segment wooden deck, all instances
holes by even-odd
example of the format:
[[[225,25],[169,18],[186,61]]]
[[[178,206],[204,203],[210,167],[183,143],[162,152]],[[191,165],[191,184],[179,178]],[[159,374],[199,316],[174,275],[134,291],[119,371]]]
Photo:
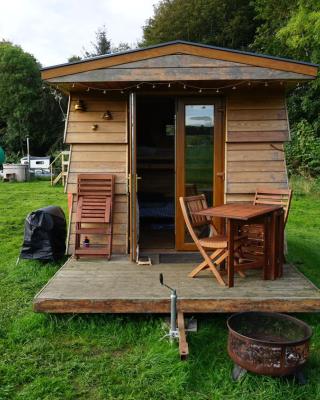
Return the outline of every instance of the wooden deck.
[[[38,312],[57,313],[165,313],[169,312],[169,290],[159,285],[159,272],[163,273],[167,284],[177,289],[179,299],[178,304],[179,310],[188,313],[205,313],[251,311],[306,312],[313,312],[320,311],[320,291],[294,267],[289,265],[285,265],[283,278],[272,281],[265,281],[261,279],[261,271],[251,271],[246,278],[235,277],[235,285],[232,289],[219,286],[210,272],[204,272],[196,278],[192,279],[186,276],[192,269],[194,264],[162,264],[151,266],[138,266],[130,262],[125,258],[113,257],[112,261],[96,260],[79,260],[69,259],[66,263],[34,298],[34,310]]]

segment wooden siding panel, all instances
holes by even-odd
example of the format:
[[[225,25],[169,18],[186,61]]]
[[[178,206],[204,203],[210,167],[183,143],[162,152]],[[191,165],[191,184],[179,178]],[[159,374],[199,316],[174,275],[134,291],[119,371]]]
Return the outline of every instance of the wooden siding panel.
[[[288,183],[283,142],[287,141],[289,137],[289,131],[285,107],[284,94],[282,90],[277,91],[266,88],[264,93],[260,90],[245,90],[230,94],[227,102],[226,125],[226,179],[225,186],[227,202],[240,201],[252,201],[252,195],[258,186],[274,188],[286,188]]]
[[[120,133],[95,133],[94,134],[92,130],[87,132],[73,133],[69,132],[65,141],[67,144],[80,143],[127,143],[127,139],[126,134]]]
[[[231,183],[259,183],[286,182],[287,176],[284,171],[272,171],[264,172],[260,171],[250,172],[239,171],[237,172],[228,172],[228,182]]]
[[[126,112],[126,100],[123,96],[120,98],[117,96],[108,94],[104,95],[95,92],[94,94],[90,93],[73,93],[71,99],[70,109],[70,113],[75,112],[75,114],[80,114],[84,115],[85,113],[92,112],[104,112],[108,110],[112,112]],[[79,98],[80,99],[83,100],[86,107],[86,111],[85,112],[74,111],[74,107]]]
[[[105,152],[99,151],[90,151],[90,144],[84,145],[87,150],[86,152],[78,152],[73,149],[73,154],[72,161],[82,161],[82,162],[86,161],[90,162],[91,161],[103,161],[108,162],[112,161],[125,162],[127,159],[127,151],[126,153],[127,146],[124,146],[123,152],[117,152],[113,151],[112,147],[106,146],[102,144],[100,147],[105,148]]]
[[[215,59],[210,59],[205,57],[189,55],[185,54],[172,54],[168,55],[146,59],[139,61],[131,62],[110,67],[110,68],[114,69],[121,68],[131,69],[140,68],[145,68],[180,67],[182,68],[191,67],[195,68],[200,67],[214,67],[212,68],[244,66],[242,65],[244,64],[227,61]]]
[[[274,110],[285,109],[285,101],[284,92],[279,92],[269,91],[268,92],[266,88],[258,91],[254,90],[246,91],[239,90],[239,93],[233,93],[228,96],[228,111],[235,110]],[[265,94],[261,91],[265,90]]]
[[[228,161],[277,161],[284,160],[284,155],[281,151],[277,150],[259,150],[261,151],[254,150],[250,150],[250,147],[248,143],[248,150],[240,151],[231,151],[227,150],[228,154]]]
[[[238,66],[204,67],[169,67],[137,68],[133,69],[125,68],[108,68],[82,72],[75,74],[67,75],[57,78],[49,79],[50,83],[97,82],[135,82],[179,80],[195,80],[199,81],[204,80],[212,80],[213,75],[215,80],[244,80],[248,79],[253,80],[300,80],[309,79],[308,75],[274,69],[245,65]]]
[[[228,183],[227,186],[227,192],[228,194],[233,193],[237,194],[248,193],[255,193],[257,187],[257,183],[250,183],[244,182],[246,183]],[[263,183],[263,187],[265,188],[276,189],[274,188],[281,189],[286,189],[288,186],[287,180],[286,182],[281,182]]]
[[[287,129],[283,130],[279,130],[269,131],[266,130],[260,131],[257,129],[250,131],[228,131],[227,136],[227,142],[231,143],[232,142],[240,143],[241,142],[247,143],[248,142],[283,142],[288,141],[289,137],[289,133]]]
[[[228,121],[228,131],[240,131],[249,132],[254,131],[252,132],[274,131],[280,131],[285,130],[288,128],[286,119],[278,120],[263,120],[259,121],[252,119],[245,121],[241,120],[239,121]]]
[[[268,172],[266,171],[275,172],[284,172],[284,160],[274,161],[269,161],[267,162],[258,160],[260,161],[229,161],[227,164],[227,169],[228,173],[239,172],[239,171],[246,172]]]
[[[69,121],[72,122],[87,122],[96,123],[99,121],[104,122],[102,121],[106,121],[103,118],[104,112],[108,111],[104,108],[104,111],[93,111],[79,112],[71,111],[69,115]],[[111,113],[112,114],[112,118],[112,122],[125,122],[126,120],[126,113],[123,111],[112,111],[108,109]],[[108,121],[109,124],[111,121]]]
[[[75,94],[72,95],[70,102],[70,110],[65,139],[66,144],[87,143],[127,143],[127,122],[126,113],[127,107],[126,102],[126,98],[122,97],[106,95],[104,96],[98,93],[90,94]],[[87,111],[80,112],[74,110],[75,104],[80,99],[83,101]],[[102,117],[106,111],[110,111],[112,116],[112,120],[107,121]]]
[[[90,133],[99,133],[97,132],[106,133],[113,133],[126,134],[126,123],[124,122],[104,121],[101,117],[101,121],[95,120],[97,126],[96,130],[92,131],[92,122],[81,121],[77,122],[69,122],[68,133],[86,133],[90,136]]]
[[[228,115],[228,121],[240,121],[245,120],[243,121],[249,120],[253,121],[258,120],[286,120],[286,110],[277,108],[275,109],[233,109],[229,110]]]

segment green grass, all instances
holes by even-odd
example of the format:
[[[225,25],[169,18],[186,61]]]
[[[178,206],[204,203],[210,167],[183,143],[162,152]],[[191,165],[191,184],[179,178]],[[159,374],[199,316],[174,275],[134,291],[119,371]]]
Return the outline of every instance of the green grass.
[[[58,268],[58,264],[42,264],[38,262],[24,261],[15,266],[23,235],[23,225],[26,214],[32,210],[50,204],[57,204],[66,209],[66,198],[60,188],[51,188],[46,181],[20,184],[0,184],[0,378],[0,399],[46,400],[63,399],[179,399],[228,399],[245,400],[252,399],[271,400],[320,399],[320,332],[318,315],[299,315],[314,328],[310,362],[307,368],[309,383],[304,387],[295,386],[290,380],[270,378],[248,374],[241,382],[234,384],[230,379],[232,364],[226,352],[227,337],[226,322],[227,315],[213,315],[199,318],[199,332],[189,335],[190,357],[187,362],[179,362],[177,344],[171,345],[165,340],[159,340],[164,335],[163,318],[148,316],[70,315],[46,315],[32,313],[32,298]],[[302,271],[320,285],[319,261],[320,199],[314,194],[305,195],[301,192],[294,198],[288,228],[290,260],[296,263]]]

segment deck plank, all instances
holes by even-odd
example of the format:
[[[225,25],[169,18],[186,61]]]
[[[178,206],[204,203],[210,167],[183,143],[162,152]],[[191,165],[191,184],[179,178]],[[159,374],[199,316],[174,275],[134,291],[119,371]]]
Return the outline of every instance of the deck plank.
[[[211,273],[205,271],[197,277],[192,279],[187,276],[194,266],[190,264],[161,264],[153,266],[138,266],[124,258],[114,257],[112,261],[100,260],[79,260],[69,259],[65,264],[34,298],[34,310],[38,312],[59,313],[71,312],[82,313],[163,313],[169,312],[169,295],[168,290],[159,284],[159,273],[162,272],[167,284],[177,289],[179,310],[186,313],[256,311],[260,310],[286,312],[313,312],[320,311],[320,290],[292,265],[285,265],[283,277],[274,281],[263,281],[261,271],[249,271],[246,278],[235,276],[235,284],[234,288],[222,287],[216,282]]]

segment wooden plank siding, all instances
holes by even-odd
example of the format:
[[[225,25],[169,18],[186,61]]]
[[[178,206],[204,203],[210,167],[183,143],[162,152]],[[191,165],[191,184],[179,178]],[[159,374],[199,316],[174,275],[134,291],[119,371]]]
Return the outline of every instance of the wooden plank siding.
[[[288,188],[288,181],[285,160],[284,147],[283,143],[289,139],[289,130],[285,100],[283,89],[277,91],[266,88],[260,90],[240,90],[235,93],[230,93],[227,99],[226,112],[226,171],[225,198],[227,202],[240,201],[252,201],[257,186],[261,186],[273,188]]]
[[[113,253],[123,254],[127,253],[128,235],[128,222],[127,167],[128,154],[127,133],[127,104],[124,98],[105,96],[94,94],[84,94],[79,97],[84,101],[86,112],[74,112],[74,106],[79,96],[73,96],[70,101],[70,108],[65,141],[71,145],[69,169],[67,180],[66,191],[73,195],[73,202],[68,244],[68,253],[72,254],[75,241],[76,196],[77,188],[77,174],[82,173],[109,173],[115,175],[115,189]],[[90,240],[94,243],[102,243],[104,237],[91,235]],[[113,119],[106,122],[102,117],[107,110],[111,112]],[[96,123],[98,127],[97,131],[92,131],[91,126]]]

